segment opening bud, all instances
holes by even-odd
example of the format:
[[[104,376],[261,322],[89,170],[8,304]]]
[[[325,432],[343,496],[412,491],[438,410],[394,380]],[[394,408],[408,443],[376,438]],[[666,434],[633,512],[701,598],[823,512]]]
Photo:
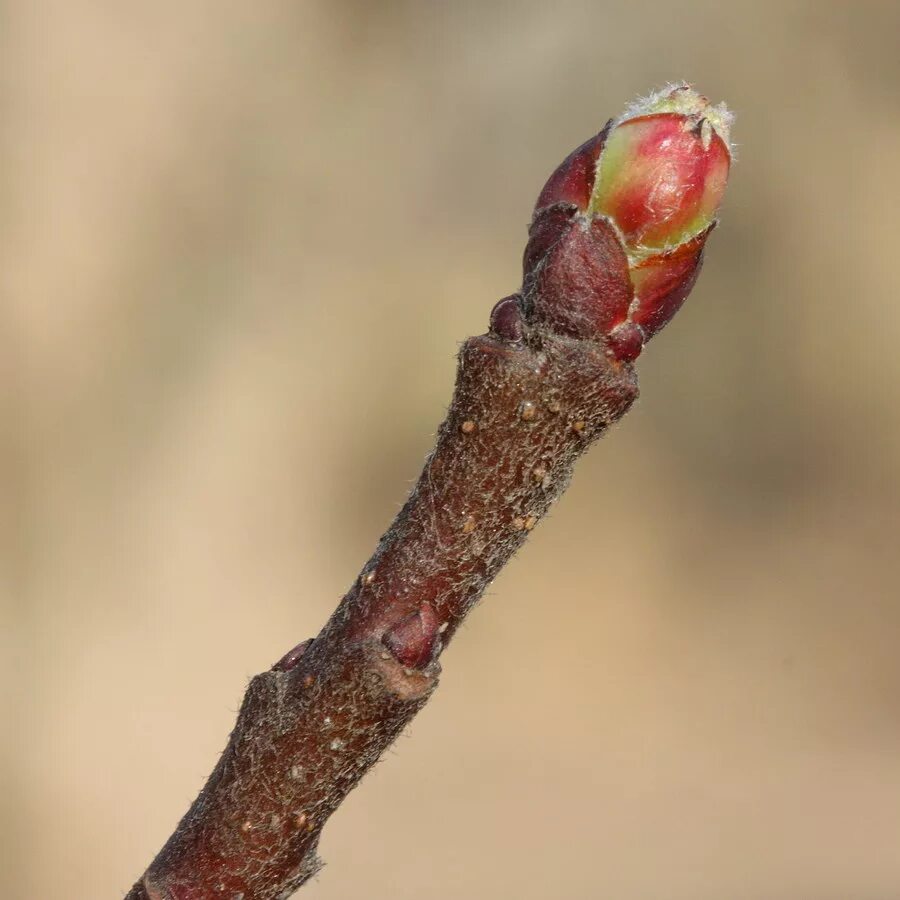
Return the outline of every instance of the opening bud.
[[[730,165],[729,134],[732,116],[723,105],[714,106],[686,85],[678,85],[636,103],[615,123],[603,147],[588,208],[588,214],[607,216],[616,224],[630,253],[637,254],[675,247],[705,231],[713,221],[724,192]]]
[[[572,336],[606,340],[612,355],[625,361],[636,357],[644,343],[673,317],[697,279],[707,236],[716,224],[716,214],[724,193],[731,162],[730,128],[733,118],[723,103],[715,106],[685,83],[671,86],[629,106],[624,114],[571,154],[549,179],[538,199],[525,253],[525,308],[533,318]],[[613,241],[596,239],[600,231],[611,235]]]

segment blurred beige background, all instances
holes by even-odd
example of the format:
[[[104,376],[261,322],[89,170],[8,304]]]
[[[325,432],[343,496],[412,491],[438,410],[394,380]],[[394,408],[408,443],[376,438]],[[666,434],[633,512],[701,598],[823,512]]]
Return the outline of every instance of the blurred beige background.
[[[396,748],[331,821],[320,849],[329,866],[300,895],[310,900],[498,898],[589,900],[896,900],[900,895],[900,313],[897,257],[897,167],[900,156],[900,7],[894,2],[557,3],[174,0],[13,0],[2,9],[2,254],[3,738],[0,897],[120,898],[193,799],[224,743],[247,679],[321,626],[406,494],[449,399],[457,341],[485,329],[491,303],[517,287],[526,226],[537,190],[562,157],[637,94],[679,77],[735,107],[740,158],[702,279],[684,310],[639,362],[644,396],[635,410],[581,465],[572,490],[499,580],[446,656],[442,689]]]

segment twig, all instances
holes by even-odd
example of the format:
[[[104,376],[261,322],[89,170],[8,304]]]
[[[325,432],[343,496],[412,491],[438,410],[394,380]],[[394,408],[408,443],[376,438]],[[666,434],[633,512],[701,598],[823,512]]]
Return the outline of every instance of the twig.
[[[637,258],[616,209],[597,209],[595,170],[603,148],[617,138],[608,128],[567,158],[540,196],[526,251],[524,289],[494,306],[489,334],[467,340],[460,351],[456,387],[449,413],[416,487],[369,562],[318,637],[297,647],[250,683],[229,744],[199,797],[126,900],[274,900],[288,897],[317,871],[316,843],[329,816],[430,697],[440,673],[438,658],[475,602],[568,485],[574,464],[583,452],[632,406],[639,390],[631,361],[680,304],[695,276],[721,191],[704,219],[678,245]],[[668,272],[666,290],[643,291],[636,271],[649,258],[652,273]],[[690,123],[704,152],[698,111],[678,110],[681,128]],[[623,130],[642,119],[634,110],[615,126]]]

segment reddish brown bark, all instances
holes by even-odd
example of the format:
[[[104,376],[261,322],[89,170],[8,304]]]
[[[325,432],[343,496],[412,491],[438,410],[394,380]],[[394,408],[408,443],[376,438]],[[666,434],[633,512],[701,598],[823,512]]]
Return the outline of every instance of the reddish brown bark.
[[[638,392],[632,367],[609,360],[600,345],[534,331],[527,344],[511,344],[492,334],[468,340],[461,351],[456,393],[435,449],[405,507],[321,634],[314,641],[287,654],[273,669],[252,679],[228,747],[202,793],[130,897],[178,900],[224,897],[263,900],[286,897],[318,869],[315,850],[322,826],[339,803],[423,705],[438,682],[440,654],[475,601],[568,484],[573,465],[582,452],[630,407]]]

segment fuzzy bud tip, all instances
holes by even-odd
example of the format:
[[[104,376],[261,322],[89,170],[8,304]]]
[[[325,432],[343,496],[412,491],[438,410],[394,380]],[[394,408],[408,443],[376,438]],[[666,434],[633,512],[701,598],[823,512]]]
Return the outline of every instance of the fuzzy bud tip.
[[[648,252],[673,248],[698,235],[711,225],[723,196],[731,160],[730,133],[733,117],[724,104],[714,105],[687,85],[680,83],[631,105],[611,129],[599,160],[587,214],[608,216],[621,232],[628,254],[640,257]]]

